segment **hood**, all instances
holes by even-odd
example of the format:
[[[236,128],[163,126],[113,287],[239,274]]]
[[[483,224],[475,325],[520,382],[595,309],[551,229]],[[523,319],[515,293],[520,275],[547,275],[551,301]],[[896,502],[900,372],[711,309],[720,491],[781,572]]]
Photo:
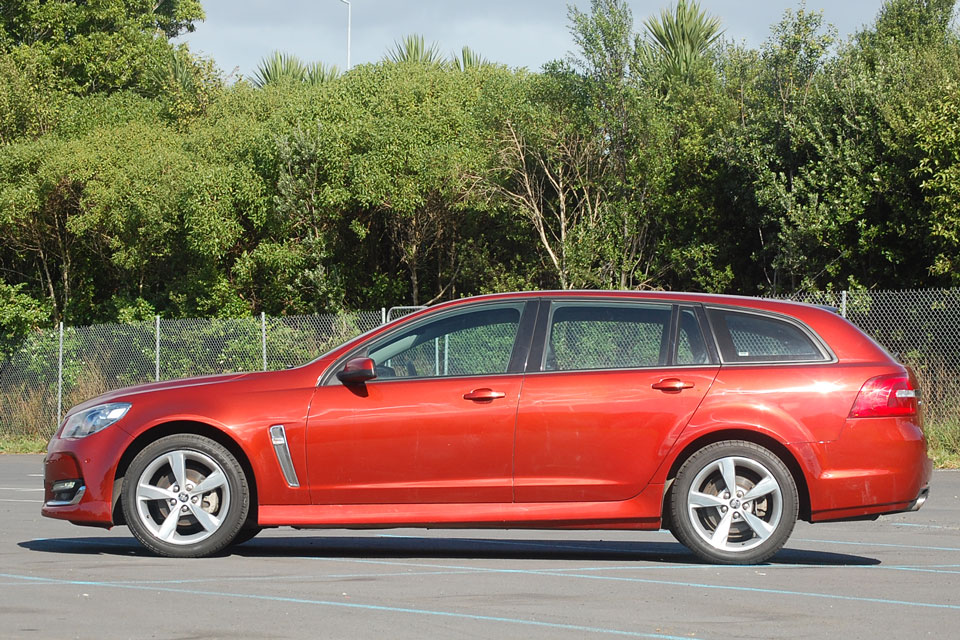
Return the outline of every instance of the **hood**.
[[[68,416],[74,413],[103,403],[128,400],[140,394],[164,390],[170,390],[189,387],[212,385],[234,381],[254,374],[248,373],[234,373],[230,374],[211,375],[140,384],[111,391],[74,406],[65,414]]]

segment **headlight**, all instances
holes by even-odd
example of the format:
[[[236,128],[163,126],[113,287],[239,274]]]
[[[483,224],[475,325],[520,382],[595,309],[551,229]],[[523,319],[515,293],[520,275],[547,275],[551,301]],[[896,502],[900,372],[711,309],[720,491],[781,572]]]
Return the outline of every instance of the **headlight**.
[[[80,439],[97,432],[120,420],[127,412],[132,405],[128,403],[108,403],[96,406],[71,416],[64,427],[62,437],[66,439]]]

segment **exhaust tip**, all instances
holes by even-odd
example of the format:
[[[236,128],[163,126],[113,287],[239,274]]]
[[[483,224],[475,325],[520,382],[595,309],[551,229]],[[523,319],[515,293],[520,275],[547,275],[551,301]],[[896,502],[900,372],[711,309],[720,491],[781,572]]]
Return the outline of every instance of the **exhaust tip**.
[[[928,498],[929,494],[929,487],[924,487],[918,496],[910,506],[907,511],[916,511],[920,509],[924,504]]]

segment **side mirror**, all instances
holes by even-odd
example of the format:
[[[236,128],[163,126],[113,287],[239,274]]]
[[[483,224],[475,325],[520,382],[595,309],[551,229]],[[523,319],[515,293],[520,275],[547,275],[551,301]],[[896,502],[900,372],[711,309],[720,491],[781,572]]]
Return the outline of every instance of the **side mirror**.
[[[375,366],[375,362],[370,358],[355,358],[348,361],[345,365],[343,369],[336,374],[337,378],[345,384],[362,383],[377,377]]]

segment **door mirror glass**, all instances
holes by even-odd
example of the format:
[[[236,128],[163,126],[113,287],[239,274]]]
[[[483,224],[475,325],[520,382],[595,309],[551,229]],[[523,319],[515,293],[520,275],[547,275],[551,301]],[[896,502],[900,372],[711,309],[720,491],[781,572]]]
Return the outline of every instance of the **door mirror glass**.
[[[344,383],[360,383],[377,378],[375,362],[370,358],[362,358],[350,359],[345,365],[343,369],[336,374],[338,379]]]

